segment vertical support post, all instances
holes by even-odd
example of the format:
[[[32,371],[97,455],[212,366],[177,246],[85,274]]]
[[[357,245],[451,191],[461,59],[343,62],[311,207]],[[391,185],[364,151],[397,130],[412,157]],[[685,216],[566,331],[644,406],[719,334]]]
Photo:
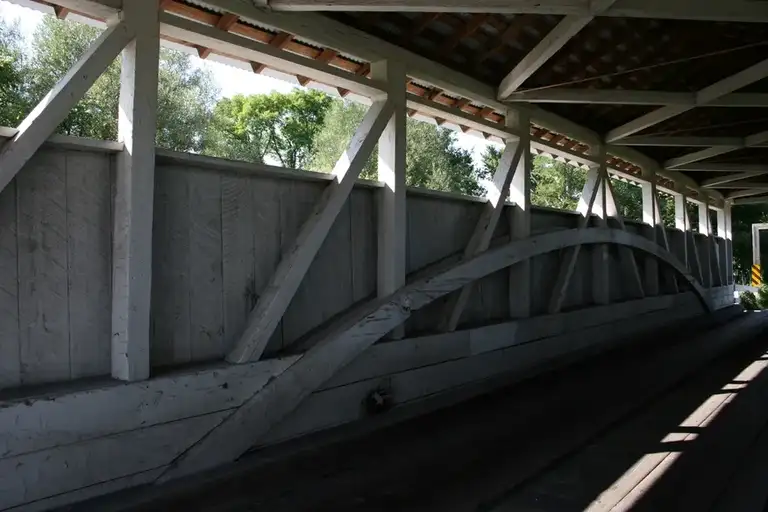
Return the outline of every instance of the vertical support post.
[[[608,304],[610,296],[609,291],[609,259],[608,246],[604,244],[599,244],[592,247],[592,293],[594,303],[600,305]],[[605,145],[601,144],[597,150],[599,157],[599,167],[598,172],[599,178],[597,195],[593,207],[592,212],[596,217],[596,225],[601,228],[607,229],[607,205],[606,194],[607,166],[605,149]]]
[[[709,214],[708,197],[702,195],[701,202],[698,206],[699,226],[699,233],[707,237],[706,240],[704,254],[700,255],[700,260],[702,267],[702,285],[709,288],[713,286],[712,271],[712,255],[711,232],[710,218]]]
[[[687,200],[685,194],[681,194],[674,196],[675,222],[675,227],[683,233],[683,245],[682,250],[683,262],[690,271],[690,264],[688,254],[688,234],[690,230],[690,223],[688,217],[686,206],[687,206]]]
[[[150,373],[149,321],[151,288],[152,236],[158,68],[159,48],[158,0],[133,0],[124,3],[123,18],[135,32],[135,38],[123,49],[118,127],[118,140],[124,143],[124,150],[118,155],[117,163],[113,253],[113,285],[111,359],[112,377],[130,381],[146,379]]]
[[[723,286],[727,284],[727,266],[724,260],[725,256],[725,252],[724,248],[725,244],[725,213],[724,209],[715,209],[716,215],[716,222],[717,236],[711,236],[713,246],[714,256],[716,259],[718,275],[718,285]],[[723,250],[721,250],[721,245],[723,246]]]
[[[647,181],[641,184],[642,192],[643,218],[643,222],[648,225],[649,239],[656,243],[658,235],[657,226],[658,221],[656,213],[657,212],[656,201],[656,175],[654,170],[644,168],[643,171],[644,176]],[[645,290],[647,295],[652,296],[659,294],[659,282],[658,263],[656,259],[650,256],[646,256],[644,260]]]
[[[511,215],[510,231],[512,240],[521,239],[529,237],[531,230],[531,189],[532,154],[530,148],[530,119],[527,112],[509,110],[506,116],[508,127],[517,129],[521,135],[518,144],[523,149],[510,185],[510,199],[514,204]],[[509,272],[509,309],[511,318],[525,318],[531,315],[531,263],[530,259],[510,267]]]
[[[726,247],[725,255],[726,259],[726,284],[734,284],[733,260],[732,241],[732,202],[727,200],[726,201],[724,207],[724,236]]]
[[[382,297],[390,295],[405,285],[406,269],[406,154],[406,106],[405,71],[403,64],[394,60],[374,62],[371,67],[372,78],[387,83],[387,94],[394,107],[393,113],[379,139],[378,152],[378,179],[386,185],[379,191],[377,296]],[[388,336],[395,339],[403,337],[404,329],[401,325]]]

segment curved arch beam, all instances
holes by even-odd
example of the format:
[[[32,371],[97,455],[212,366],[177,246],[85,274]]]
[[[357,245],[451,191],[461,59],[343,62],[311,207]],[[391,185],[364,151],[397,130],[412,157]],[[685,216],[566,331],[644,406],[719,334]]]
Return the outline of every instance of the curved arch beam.
[[[353,311],[332,328],[295,363],[254,395],[177,459],[159,480],[164,481],[234,461],[244,453],[262,436],[297,407],[305,398],[384,335],[405,321],[411,313],[444,296],[494,272],[536,256],[578,245],[597,244],[613,244],[633,248],[652,255],[676,270],[688,281],[707,310],[713,309],[704,290],[677,258],[657,244],[638,235],[619,230],[590,228],[554,232],[516,241],[464,261],[449,269],[410,284],[388,297],[373,301]]]

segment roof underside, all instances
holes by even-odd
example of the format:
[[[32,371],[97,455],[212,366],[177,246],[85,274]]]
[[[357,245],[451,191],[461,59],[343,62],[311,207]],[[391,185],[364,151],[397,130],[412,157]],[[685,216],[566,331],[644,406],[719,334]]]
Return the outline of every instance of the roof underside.
[[[752,66],[768,56],[768,24],[749,23],[596,17],[521,85],[518,92],[571,89],[645,91],[692,93]],[[438,62],[492,86],[498,86],[509,72],[562,20],[562,16],[533,14],[374,12],[338,12],[327,14],[334,19]],[[745,137],[768,129],[768,108],[720,107],[697,107],[639,132],[635,136]],[[541,107],[602,134],[656,109],[661,105],[541,103]],[[768,148],[745,148],[705,160],[707,164],[720,163],[768,164]],[[641,151],[659,162],[703,149],[699,147],[643,146]],[[768,79],[763,79],[735,92],[768,93]],[[715,176],[719,173],[691,172],[690,176],[699,183]]]

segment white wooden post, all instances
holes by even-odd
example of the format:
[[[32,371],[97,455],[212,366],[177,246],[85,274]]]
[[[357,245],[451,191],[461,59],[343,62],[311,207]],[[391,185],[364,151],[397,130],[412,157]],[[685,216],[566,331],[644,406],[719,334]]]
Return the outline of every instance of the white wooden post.
[[[527,113],[507,111],[507,123],[509,127],[517,129],[520,134],[519,144],[522,149],[510,187],[510,200],[516,205],[511,209],[510,236],[511,241],[529,237],[531,233],[531,176],[533,161],[530,144],[530,119]],[[525,318],[531,315],[531,260],[526,260],[509,268],[509,308],[511,318]]]
[[[377,296],[382,297],[390,295],[405,285],[406,269],[406,237],[407,233],[406,218],[406,98],[404,66],[397,60],[374,62],[371,67],[372,78],[387,84],[387,95],[393,106],[393,113],[379,140],[378,153],[378,179],[386,185],[379,191]],[[401,338],[403,334],[403,326],[399,327],[389,334],[391,338]]]
[[[112,345],[111,353],[112,377],[130,381],[149,378],[150,372],[150,306],[152,270],[152,232],[159,47],[158,0],[133,0],[124,4],[123,21],[135,29],[135,38],[123,50],[118,121],[118,140],[124,143],[124,149],[118,156],[117,163],[113,250]]]
[[[726,253],[726,284],[734,284],[733,260],[732,239],[732,201],[726,200],[724,207],[724,236],[726,247],[725,255]]]
[[[650,169],[643,169],[643,174],[647,181],[641,183],[642,191],[643,217],[643,222],[649,226],[650,240],[656,243],[658,238],[656,211],[656,176],[654,171]],[[644,260],[645,288],[646,294],[652,296],[659,294],[659,282],[658,263],[654,258],[646,256]]]
[[[69,113],[71,109],[83,96],[113,61],[131,38],[133,29],[124,20],[108,27],[91,45],[75,64],[57,83],[53,88],[21,123],[13,139],[5,143],[0,152],[0,192],[6,187],[23,166],[34,154],[40,146],[54,131]]]
[[[619,247],[619,256],[622,269],[624,275],[629,277],[627,285],[633,288],[632,292],[636,297],[641,298],[645,296],[642,280],[634,253],[628,247]],[[616,197],[609,175],[604,181],[606,198],[606,211],[607,217],[614,219],[622,231],[626,231],[626,226],[618,208]],[[621,282],[626,282],[623,278]]]
[[[682,249],[683,261],[687,268],[691,267],[688,254],[688,240],[690,229],[690,224],[687,212],[687,200],[685,195],[681,193],[681,194],[675,196],[674,209],[675,207],[675,227],[683,233],[683,245]]]
[[[249,316],[246,328],[239,341],[226,358],[231,363],[245,363],[253,359],[258,360],[293,297],[343,206],[382,133],[392,117],[393,107],[389,100],[377,99],[370,107],[344,153],[337,162],[333,171],[335,180],[329,184],[308,219],[303,225],[295,241],[281,260],[265,291],[259,299],[256,306]]]
[[[725,261],[725,246],[726,242],[725,237],[725,209],[716,209],[716,219],[717,237],[712,236],[713,248],[714,249],[718,272],[718,285],[721,286],[728,284],[727,271],[727,265]],[[721,245],[723,249],[721,252]]]
[[[569,284],[575,268],[582,245],[577,245],[563,252],[559,268],[558,275],[553,288],[548,309],[550,314],[554,314],[560,312],[566,297]],[[583,217],[579,219],[578,228],[584,230],[588,225],[597,196],[600,185],[599,169],[593,167],[588,172],[587,177],[579,202],[577,206],[577,210]]]
[[[709,211],[708,201],[708,197],[703,195],[700,198],[702,202],[698,204],[699,229],[699,233],[707,237],[705,245],[705,250],[700,256],[700,260],[702,267],[702,285],[708,288],[713,286],[711,263],[711,231]]]
[[[526,147],[524,136],[521,140],[507,142],[493,177],[493,181],[488,194],[488,201],[485,206],[463,255],[464,259],[473,257],[487,250],[498,225],[499,220],[504,209],[507,190],[515,176],[525,171],[521,167],[521,159]],[[449,301],[447,305],[443,330],[450,332],[456,329],[459,323],[463,312],[472,294],[474,282],[461,289],[454,299]],[[508,126],[516,126],[520,123],[519,118],[515,113],[509,112],[506,117]],[[513,231],[515,226],[510,226]]]
[[[607,245],[597,245],[592,248],[592,295],[594,303],[600,305],[608,304],[610,298],[609,267],[610,261]],[[597,197],[594,203],[592,211],[595,216],[596,226],[604,229],[608,229],[607,218],[607,197],[605,180],[608,180],[605,149],[605,145],[600,145],[597,151],[599,158],[599,183]]]

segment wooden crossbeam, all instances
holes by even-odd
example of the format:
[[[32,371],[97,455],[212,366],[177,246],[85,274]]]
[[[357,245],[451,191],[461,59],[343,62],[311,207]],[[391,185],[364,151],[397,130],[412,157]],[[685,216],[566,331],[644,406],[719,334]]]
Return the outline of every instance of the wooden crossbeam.
[[[738,181],[768,174],[768,170],[764,171],[745,171],[743,172],[730,174],[723,176],[706,180],[702,183],[702,187],[707,188],[713,188]]]
[[[233,14],[229,13],[223,13],[215,25],[216,28],[226,31],[229,31],[232,26],[239,20],[239,17]],[[206,59],[210,54],[212,49],[205,47],[197,46],[198,56],[202,59]]]
[[[530,167],[530,164],[518,165],[523,157],[530,159],[530,151],[525,147],[529,140],[508,141],[499,162],[489,189],[488,200],[475,227],[474,231],[464,251],[463,258],[469,259],[487,250],[502,214],[507,193],[513,178],[519,172],[525,175],[525,166]],[[446,305],[445,322],[442,329],[448,332],[453,331],[458,327],[461,316],[472,293],[474,287],[470,284],[462,289],[457,297]]]
[[[609,142],[613,142],[641,131],[688,111],[698,106],[705,106],[723,96],[764,78],[768,75],[768,58],[743,70],[719,81],[695,93],[695,105],[667,105],[626,123],[610,131],[605,138]]]
[[[664,105],[697,106],[697,97],[695,93],[661,91],[631,90],[554,88],[526,91],[517,91],[505,98],[506,102],[585,104],[632,105]],[[759,108],[768,107],[768,94],[760,93],[732,93],[726,94],[707,103],[708,107],[728,107]]]
[[[113,61],[134,35],[133,28],[123,21],[106,29],[90,46],[75,64],[57,83],[54,87],[19,125],[17,134],[5,144],[0,152],[0,191],[2,191],[41,145],[53,132],[69,113],[71,109],[82,97]]]
[[[689,165],[694,163],[745,148],[752,147],[768,143],[768,131],[763,131],[751,135],[744,138],[736,144],[720,145],[713,145],[712,147],[667,160],[663,165],[667,168],[674,169],[685,165]]]
[[[581,250],[581,246],[576,246],[569,249],[563,256],[551,296],[548,311],[552,314],[560,312]],[[582,190],[582,193],[577,206],[577,211],[583,216],[579,221],[578,229],[586,229],[588,225],[592,210],[599,191],[601,178],[600,172],[598,167],[593,167],[588,172],[586,182]]]
[[[246,329],[237,344],[227,356],[228,362],[241,363],[259,359],[269,339],[284,313],[348,197],[354,184],[393,114],[394,107],[392,101],[377,101],[369,109],[345,151],[334,167],[333,173],[336,179],[329,185],[307,221],[303,225],[296,240],[280,262],[269,284],[248,319]]]
[[[311,394],[377,341],[402,323],[415,311],[468,284],[500,270],[540,255],[584,245],[601,244],[619,244],[646,253],[674,269],[688,282],[708,312],[712,310],[712,304],[704,290],[675,257],[656,244],[642,237],[624,231],[592,228],[567,230],[544,234],[512,242],[406,286],[394,294],[367,304],[352,312],[335,326],[324,333],[295,363],[256,392],[175,460],[159,481],[165,481],[225,464],[237,459],[294,410]]]

